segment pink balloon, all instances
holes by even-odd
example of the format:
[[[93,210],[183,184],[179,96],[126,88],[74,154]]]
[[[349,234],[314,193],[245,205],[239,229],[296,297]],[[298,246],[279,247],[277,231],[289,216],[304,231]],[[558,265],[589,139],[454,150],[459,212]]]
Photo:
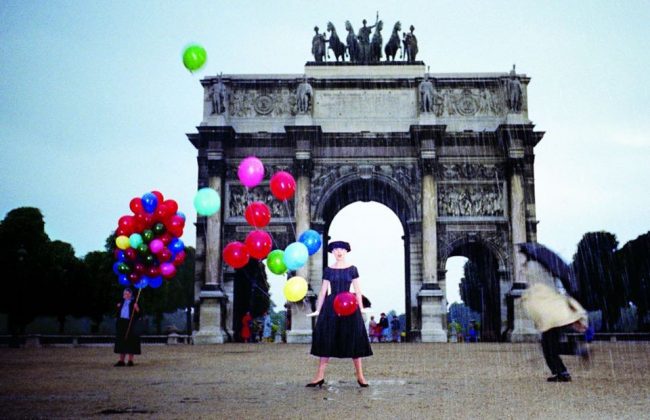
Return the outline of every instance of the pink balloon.
[[[173,277],[176,273],[176,267],[171,263],[165,262],[160,265],[160,271],[161,275],[165,278],[169,278]]]
[[[165,246],[161,239],[153,239],[149,244],[149,248],[152,253],[154,254],[158,254]]]
[[[264,167],[262,162],[258,158],[251,156],[244,159],[240,164],[238,168],[238,177],[242,184],[247,187],[251,188],[257,185],[261,182],[264,177]]]

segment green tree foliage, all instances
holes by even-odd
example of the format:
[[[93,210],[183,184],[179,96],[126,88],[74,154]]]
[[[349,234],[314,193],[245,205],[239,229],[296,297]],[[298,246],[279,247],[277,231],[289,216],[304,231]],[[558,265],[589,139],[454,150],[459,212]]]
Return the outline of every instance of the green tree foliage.
[[[573,259],[573,267],[578,287],[578,297],[587,310],[602,310],[603,328],[606,332],[611,330],[620,317],[620,309],[627,304],[627,289],[617,266],[615,255],[618,246],[618,242],[615,235],[608,232],[601,231],[586,233],[578,244],[577,250]]]
[[[49,238],[45,232],[43,216],[39,209],[30,207],[22,207],[10,211],[0,224],[0,265],[3,269],[3,291],[0,295],[0,311],[8,314],[8,326],[11,332],[15,334],[24,332],[25,327],[40,311],[44,304],[43,286],[46,282],[45,277],[47,269]]]
[[[637,308],[637,329],[640,331],[648,330],[648,326],[643,324],[643,321],[650,308],[650,232],[628,242],[615,254],[625,283],[628,287],[629,294],[629,298]]]
[[[481,282],[477,265],[468,260],[464,265],[463,269],[464,271],[464,276],[461,280],[459,285],[461,298],[465,304],[467,306],[473,311],[480,313],[482,310],[481,287]]]

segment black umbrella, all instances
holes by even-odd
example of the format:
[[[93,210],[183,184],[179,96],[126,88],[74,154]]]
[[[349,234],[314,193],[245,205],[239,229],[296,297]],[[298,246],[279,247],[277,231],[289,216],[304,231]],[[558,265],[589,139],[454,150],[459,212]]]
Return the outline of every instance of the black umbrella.
[[[575,283],[575,277],[571,266],[569,265],[555,252],[541,244],[530,242],[519,244],[519,249],[530,259],[538,262],[551,272],[552,276],[559,278],[562,282],[564,286],[570,293],[575,290],[573,286]]]

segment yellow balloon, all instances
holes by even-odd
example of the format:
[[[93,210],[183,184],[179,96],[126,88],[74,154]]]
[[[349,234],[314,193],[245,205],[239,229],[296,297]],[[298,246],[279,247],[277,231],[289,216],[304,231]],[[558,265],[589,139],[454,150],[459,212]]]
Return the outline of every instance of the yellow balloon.
[[[303,277],[298,276],[294,276],[287,281],[284,287],[283,291],[286,299],[291,302],[297,302],[303,299],[306,295],[308,289],[308,285],[306,281]]]
[[[130,242],[129,237],[125,236],[126,235],[121,235],[116,238],[115,242],[118,248],[122,250],[124,250],[130,247]]]

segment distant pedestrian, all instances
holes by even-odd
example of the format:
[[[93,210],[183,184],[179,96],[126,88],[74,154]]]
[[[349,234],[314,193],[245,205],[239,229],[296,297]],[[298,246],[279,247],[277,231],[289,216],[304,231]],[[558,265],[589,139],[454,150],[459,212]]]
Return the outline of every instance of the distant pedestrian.
[[[552,375],[546,381],[553,382],[570,382],[572,379],[560,356],[561,354],[580,355],[586,359],[590,356],[586,347],[577,352],[575,342],[560,343],[561,336],[568,330],[573,330],[584,333],[588,327],[587,313],[577,301],[569,296],[563,295],[553,288],[544,284],[538,283],[527,290],[523,297],[523,305],[534,322],[537,329],[543,333],[541,339],[543,355]]]
[[[140,309],[137,303],[135,303],[131,289],[127,288],[123,290],[123,301],[117,304],[116,331],[114,353],[119,354],[119,361],[113,365],[117,367],[126,366],[134,366],[134,355],[141,354],[141,348],[140,337],[137,331],[136,325],[140,317]],[[128,355],[128,362],[125,364],[126,355]]]
[[[379,328],[379,336],[380,342],[384,341],[384,340],[388,333],[388,329],[389,325],[388,320],[385,313],[381,313],[380,315]]]
[[[251,326],[253,318],[252,317],[250,313],[251,312],[246,312],[241,321],[242,323],[240,332],[240,336],[242,340],[242,341],[246,343],[251,341]]]
[[[392,319],[390,324],[391,326],[392,342],[397,343],[399,342],[400,332],[401,326],[400,328],[400,323],[399,319],[395,314]]]
[[[376,321],[374,316],[371,316],[368,328],[368,334],[370,338],[370,342],[378,341],[378,338],[376,334],[377,327],[378,325]]]
[[[272,325],[271,316],[267,313],[269,312],[264,312],[263,321],[263,341],[268,342],[272,341],[271,340],[272,332]]]

